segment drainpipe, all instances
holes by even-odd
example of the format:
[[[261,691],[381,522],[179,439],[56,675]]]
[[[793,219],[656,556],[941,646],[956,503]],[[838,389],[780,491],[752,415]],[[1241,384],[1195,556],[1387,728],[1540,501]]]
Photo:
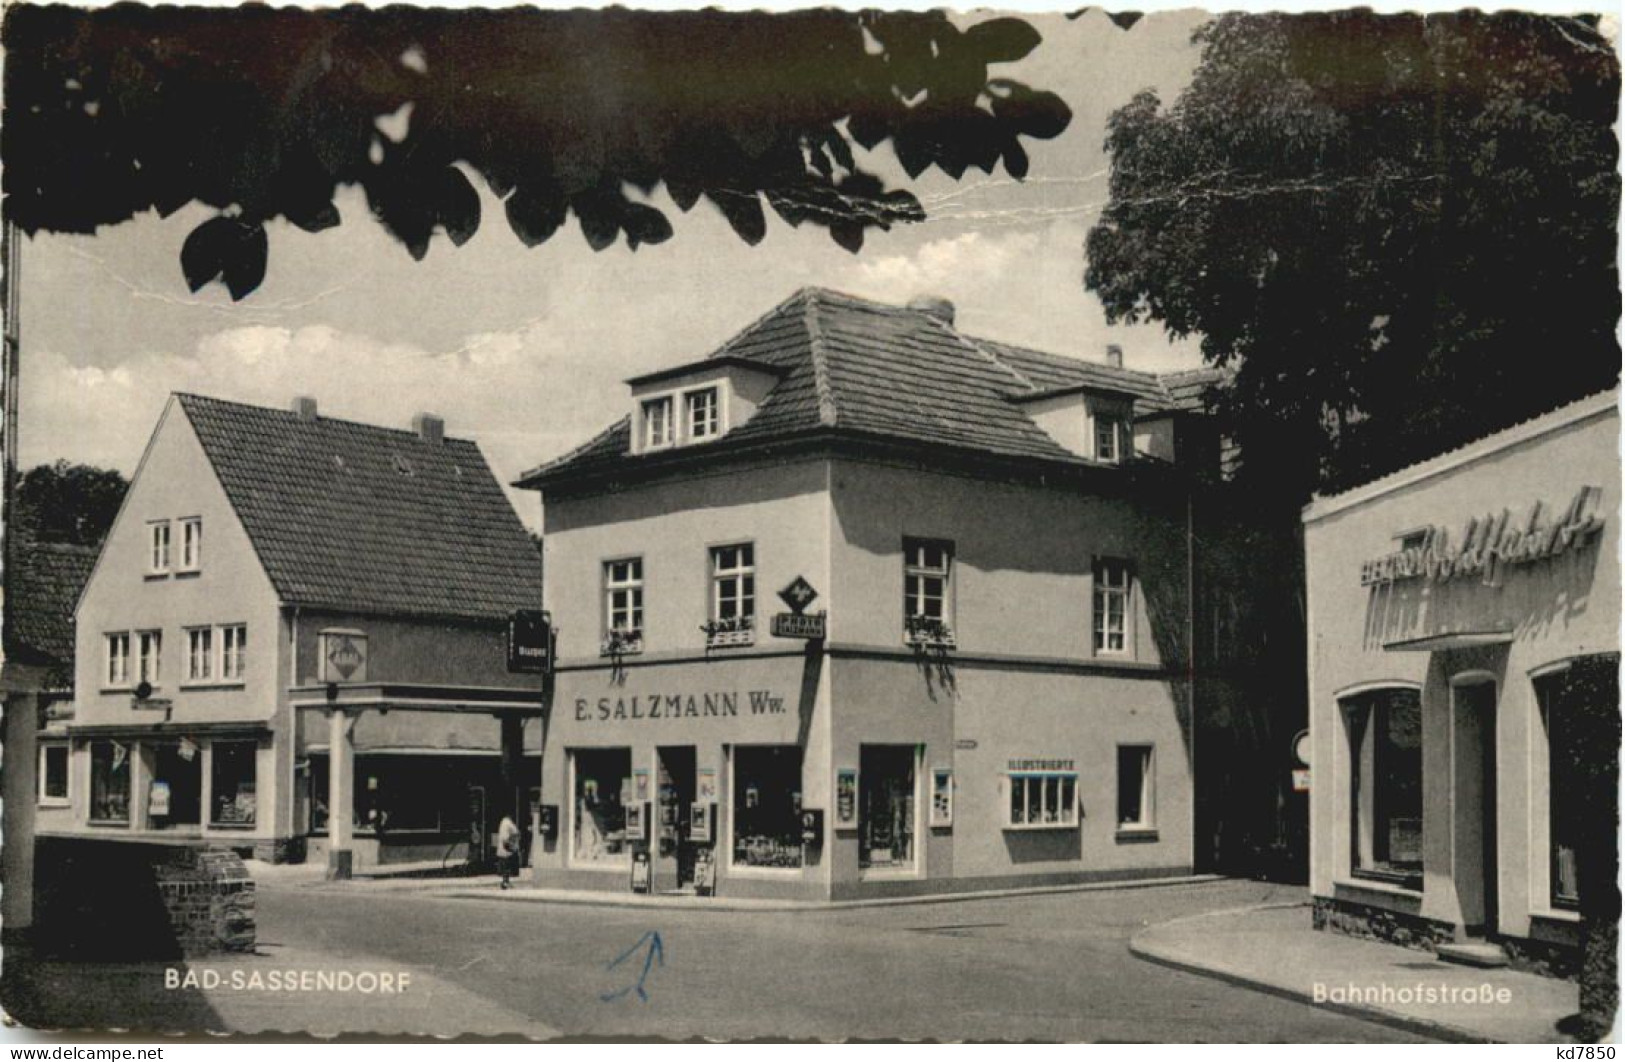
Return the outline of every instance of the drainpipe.
[[[1192,788],[1191,793],[1192,835],[1194,847],[1205,843],[1197,834],[1200,802],[1198,786],[1199,772],[1197,754],[1197,709],[1195,656],[1196,652],[1195,637],[1196,624],[1194,574],[1195,570],[1194,547],[1194,486],[1187,485],[1186,535],[1187,543],[1187,682],[1188,716],[1190,730],[1189,743]],[[1196,861],[1197,850],[1193,847],[1193,865]]]

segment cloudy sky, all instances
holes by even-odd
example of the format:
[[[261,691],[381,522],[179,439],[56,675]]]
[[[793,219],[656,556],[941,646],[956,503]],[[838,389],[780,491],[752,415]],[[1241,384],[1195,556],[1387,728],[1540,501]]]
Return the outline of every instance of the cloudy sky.
[[[660,193],[653,199],[673,220],[677,236],[661,246],[591,252],[572,223],[539,248],[527,249],[508,231],[498,201],[486,194],[480,234],[460,249],[441,238],[419,263],[369,219],[359,193],[338,200],[345,224],[316,236],[273,224],[268,274],[260,290],[234,305],[219,285],[188,294],[179,265],[180,244],[209,210],[192,207],[164,220],[149,215],[89,237],[38,236],[22,248],[21,466],[63,458],[131,472],[170,391],[190,391],[281,407],[297,394],[313,394],[326,414],[403,427],[419,409],[444,414],[450,434],[474,438],[504,481],[581,442],[624,411],[626,377],[703,355],[799,287],[815,284],[896,303],[927,292],[954,300],[963,330],[1084,358],[1100,358],[1107,342],[1122,343],[1130,367],[1160,370],[1198,365],[1194,344],[1170,344],[1157,327],[1107,328],[1096,299],[1082,288],[1084,236],[1106,198],[1108,162],[1101,147],[1108,113],[1143,88],[1172,99],[1188,80],[1198,57],[1188,38],[1202,16],[1190,12],[1152,14],[1124,32],[1094,9],[1075,19],[1030,15],[1045,41],[1026,61],[996,72],[1059,92],[1075,113],[1070,129],[1054,141],[1026,141],[1033,166],[1025,183],[973,171],[958,183],[933,172],[914,185],[930,220],[886,234],[871,232],[860,255],[840,250],[821,229],[794,230],[770,217],[768,237],[754,249],[743,244],[705,202],[684,216]],[[513,492],[526,523],[539,522],[535,496]],[[884,144],[869,167],[901,177]]]

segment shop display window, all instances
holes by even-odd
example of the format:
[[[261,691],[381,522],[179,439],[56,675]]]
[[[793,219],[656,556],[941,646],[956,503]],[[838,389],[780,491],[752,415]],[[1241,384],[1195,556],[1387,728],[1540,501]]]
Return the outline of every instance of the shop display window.
[[[627,827],[626,804],[632,800],[631,749],[575,749],[571,754],[574,793],[571,850],[571,863],[578,866],[627,866],[630,861]]]
[[[1351,746],[1351,759],[1357,768],[1352,772],[1351,827],[1354,872],[1391,880],[1408,887],[1420,888],[1423,856],[1421,699],[1417,689],[1392,688],[1369,691],[1343,701]]]
[[[257,743],[253,741],[215,741],[211,748],[211,824],[219,826],[252,826],[256,823],[257,801],[256,771]]]
[[[92,821],[128,823],[130,815],[130,792],[131,780],[129,760],[133,746],[118,741],[99,741],[91,744],[91,796],[89,817]]]
[[[1012,828],[1051,828],[1076,826],[1078,822],[1077,803],[1077,776],[1075,772],[1012,772],[1008,777],[1008,792],[1009,796],[1007,825]]]
[[[733,756],[733,864],[744,867],[795,868],[803,865],[803,850],[799,818],[802,804],[802,777],[803,753],[799,746],[741,747],[735,748]]]
[[[914,746],[863,746],[860,751],[859,779],[860,783],[860,869],[912,869],[915,861],[916,805],[916,751]]]
[[[202,749],[195,741],[183,738],[178,741],[166,741],[152,746],[152,775],[147,795],[149,824],[155,829],[199,826],[201,821],[202,769]]]
[[[1617,747],[1619,706],[1618,657],[1610,653],[1578,659],[1558,672],[1542,676],[1534,682],[1547,738],[1548,800],[1549,901],[1553,908],[1577,910],[1581,897],[1581,838],[1587,814],[1596,814],[1588,806],[1580,783],[1597,750]]]

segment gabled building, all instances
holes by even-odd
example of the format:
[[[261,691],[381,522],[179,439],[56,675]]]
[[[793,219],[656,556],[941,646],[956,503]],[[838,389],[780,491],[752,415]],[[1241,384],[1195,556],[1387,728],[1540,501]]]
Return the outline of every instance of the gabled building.
[[[629,380],[628,414],[591,441],[518,481],[542,494],[548,606],[558,633],[558,667],[543,767],[543,835],[533,856],[540,884],[585,889],[711,889],[733,895],[827,898],[1184,874],[1194,865],[1191,484],[1217,472],[1219,441],[1204,417],[1200,393],[1214,373],[1160,376],[1033,351],[962,335],[942,299],[896,307],[813,289],[788,299],[707,357]]]
[[[519,759],[523,721],[540,713],[540,679],[508,672],[505,635],[511,614],[540,605],[540,558],[479,451],[472,442],[445,437],[440,419],[420,414],[411,430],[394,430],[320,416],[311,398],[282,411],[185,394],[170,397],[78,604],[76,619],[76,710],[65,734],[70,747],[69,802],[51,828],[77,835],[220,844],[281,860],[329,848],[329,826],[358,863],[456,857],[467,842],[479,843],[528,782]],[[539,731],[524,736],[539,749]]]

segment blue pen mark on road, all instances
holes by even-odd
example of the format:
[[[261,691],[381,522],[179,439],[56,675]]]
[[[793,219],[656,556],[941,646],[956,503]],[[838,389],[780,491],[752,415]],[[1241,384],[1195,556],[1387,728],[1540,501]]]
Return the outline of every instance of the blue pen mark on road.
[[[647,949],[637,981],[617,991],[600,995],[601,1001],[609,1002],[620,998],[635,990],[640,1000],[647,1002],[649,998],[644,986],[655,963],[664,968],[664,950],[659,931],[651,930],[644,933],[637,943],[610,962],[606,969],[613,970],[634,956],[642,949]]]

